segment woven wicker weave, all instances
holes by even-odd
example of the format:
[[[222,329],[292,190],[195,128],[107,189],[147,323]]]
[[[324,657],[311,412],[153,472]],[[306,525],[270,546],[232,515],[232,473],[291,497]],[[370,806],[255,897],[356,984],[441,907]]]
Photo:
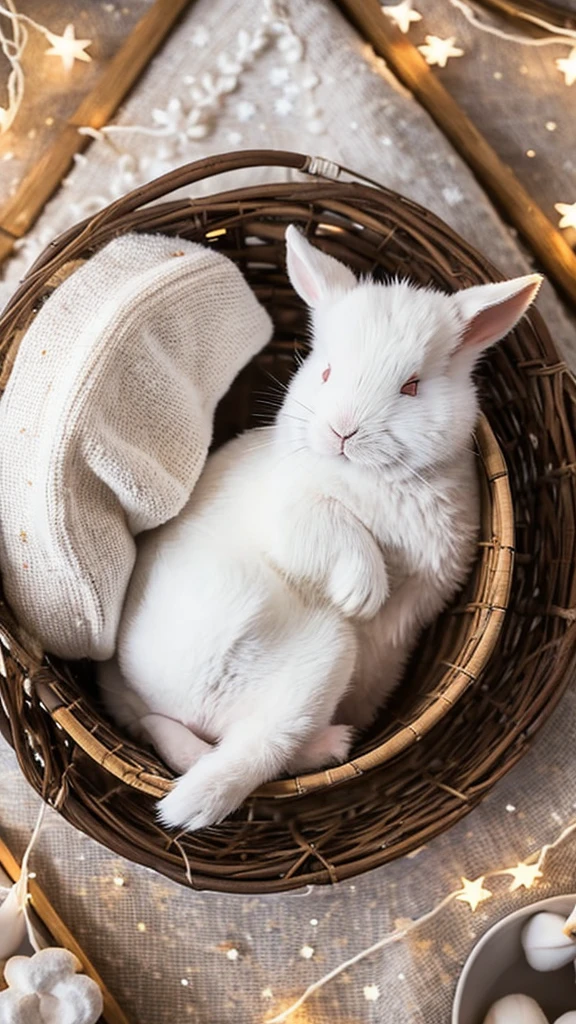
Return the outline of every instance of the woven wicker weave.
[[[151,751],[138,748],[112,727],[98,710],[90,666],[47,661],[20,633],[6,605],[0,607],[0,638],[6,673],[0,677],[0,726],[14,746],[25,777],[75,825],[118,852],[194,887],[234,892],[266,892],[347,878],[414,849],[464,815],[521,756],[533,734],[552,710],[570,676],[575,661],[574,526],[575,497],[574,380],[559,359],[540,316],[533,312],[504,344],[494,350],[479,373],[484,415],[477,430],[478,468],[482,484],[482,530],[476,569],[465,593],[426,636],[392,705],[354,751],[350,763],[328,771],[265,785],[232,819],[200,834],[173,836],[155,824],[153,801],[171,786],[171,774]],[[211,245],[235,260],[275,321],[275,340],[243,373],[218,410],[217,441],[257,421],[259,392],[272,388],[268,374],[285,381],[293,370],[295,353],[306,345],[306,313],[285,279],[283,234],[287,222],[297,222],[317,244],[358,270],[384,277],[393,272],[449,290],[500,278],[494,268],[431,214],[399,196],[324,161],[289,153],[265,151],[215,156],[175,171],[122,199],[54,241],[30,270],[0,321],[0,349],[5,383],[23,331],[45,297],[93,251],[121,232],[142,230],[176,234]],[[149,203],[221,172],[263,166],[293,169],[293,178],[198,198]]]

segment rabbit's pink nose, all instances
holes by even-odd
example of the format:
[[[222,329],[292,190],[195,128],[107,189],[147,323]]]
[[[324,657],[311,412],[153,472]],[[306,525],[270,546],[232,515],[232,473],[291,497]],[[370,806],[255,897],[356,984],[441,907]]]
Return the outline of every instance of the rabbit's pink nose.
[[[340,439],[341,443],[340,450],[342,454],[344,451],[345,442],[356,434],[357,434],[359,428],[356,428],[350,432],[346,434],[342,434],[330,425],[331,431]]]

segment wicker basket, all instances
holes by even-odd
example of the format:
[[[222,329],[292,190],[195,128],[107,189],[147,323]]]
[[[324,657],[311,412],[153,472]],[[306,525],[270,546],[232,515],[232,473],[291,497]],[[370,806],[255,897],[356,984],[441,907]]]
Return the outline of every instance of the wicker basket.
[[[1,681],[0,726],[16,750],[23,772],[35,788],[79,828],[117,852],[193,887],[231,892],[275,891],[348,878],[416,848],[463,816],[518,759],[559,698],[573,670],[575,629],[574,522],[575,493],[574,380],[558,357],[540,316],[534,312],[486,361],[479,377],[484,411],[477,433],[478,467],[482,485],[482,531],[476,568],[466,591],[423,640],[395,700],[346,766],[266,785],[229,820],[200,834],[171,836],[155,823],[153,801],[171,786],[171,774],[150,750],[140,749],[109,724],[97,706],[90,664],[69,665],[44,658],[22,637],[7,606],[0,607],[0,640],[5,666]],[[328,162],[287,152],[239,152],[206,159],[177,170],[120,200],[54,241],[31,269],[0,320],[0,349],[5,383],[22,333],[43,300],[76,265],[114,236],[132,230],[167,232],[212,245],[235,260],[275,321],[275,340],[242,374],[218,410],[218,442],[252,423],[259,406],[254,394],[271,387],[269,373],[284,381],[293,370],[295,353],[305,345],[307,315],[285,279],[283,234],[287,222],[297,222],[318,245],[360,271],[383,277],[395,272],[449,290],[500,278],[494,268],[431,214],[405,199]],[[223,172],[261,166],[293,169],[296,180],[262,184],[195,199],[185,198],[148,205],[174,191]]]

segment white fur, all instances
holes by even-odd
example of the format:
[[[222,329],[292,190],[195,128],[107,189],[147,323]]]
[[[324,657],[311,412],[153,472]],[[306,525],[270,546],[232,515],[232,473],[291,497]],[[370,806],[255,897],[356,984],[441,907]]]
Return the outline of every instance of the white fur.
[[[531,302],[541,281],[536,275],[447,296],[400,282],[384,285],[357,281],[346,267],[315,249],[292,226],[287,232],[289,273],[294,287],[313,309],[313,350],[293,378],[274,426],[242,435],[212,455],[189,502],[176,519],[142,538],[118,636],[117,662],[103,666],[102,681],[108,705],[119,723],[152,740],[168,763],[184,773],[158,807],[163,823],[195,830],[223,820],[260,784],[283,773],[309,770],[347,758],[354,731],[368,726],[397,682],[421,630],[447,605],[465,580],[474,557],[479,515],[476,472],[471,438],[478,411],[471,369],[481,349],[507,332]],[[402,384],[416,373],[420,379],[417,396],[401,394]]]

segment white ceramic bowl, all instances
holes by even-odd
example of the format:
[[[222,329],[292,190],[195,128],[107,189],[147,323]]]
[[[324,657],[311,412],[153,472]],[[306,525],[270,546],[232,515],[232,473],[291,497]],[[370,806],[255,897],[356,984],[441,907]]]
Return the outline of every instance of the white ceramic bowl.
[[[465,964],[457,986],[452,1013],[452,1024],[482,1024],[491,1004],[506,995],[520,993],[530,996],[538,1002],[551,1023],[569,1010],[576,1010],[576,978],[574,964],[550,972],[537,972],[527,964],[521,944],[521,933],[524,926],[534,914],[544,911],[562,914],[567,917],[576,905],[576,895],[564,895],[543,900],[510,914],[490,929],[476,945]]]

